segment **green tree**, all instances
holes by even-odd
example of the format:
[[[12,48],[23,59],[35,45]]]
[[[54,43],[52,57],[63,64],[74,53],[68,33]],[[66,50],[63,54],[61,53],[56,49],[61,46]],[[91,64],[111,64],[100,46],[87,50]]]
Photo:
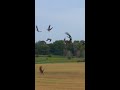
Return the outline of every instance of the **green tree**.
[[[37,53],[41,55],[45,55],[49,54],[49,47],[46,43],[45,41],[39,41],[35,43],[35,47],[36,53]]]
[[[55,55],[63,55],[64,45],[64,41],[62,40],[58,40],[54,42],[53,43],[53,47],[52,47],[54,51],[53,51]]]

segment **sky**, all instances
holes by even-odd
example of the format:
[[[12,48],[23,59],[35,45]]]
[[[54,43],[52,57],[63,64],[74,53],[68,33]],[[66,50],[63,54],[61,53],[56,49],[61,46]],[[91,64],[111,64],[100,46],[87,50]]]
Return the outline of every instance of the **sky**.
[[[43,31],[41,32],[37,32],[35,27],[35,42],[41,40],[39,41],[44,40],[45,42],[47,38],[51,38],[53,40],[50,42],[53,42],[57,40],[63,40],[65,37],[68,41],[67,34],[66,36],[65,32],[71,33],[70,34],[72,37],[73,41],[76,40],[85,40],[85,0],[35,0],[35,26],[37,25],[40,31]],[[49,33],[47,30],[47,29],[50,24],[53,28]],[[48,42],[49,44],[49,41]]]

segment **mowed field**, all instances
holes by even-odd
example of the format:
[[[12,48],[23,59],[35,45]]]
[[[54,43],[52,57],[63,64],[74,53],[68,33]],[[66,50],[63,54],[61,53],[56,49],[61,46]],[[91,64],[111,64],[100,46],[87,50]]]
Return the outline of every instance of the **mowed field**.
[[[85,62],[76,63],[78,62],[74,63],[60,63],[56,64],[58,63],[50,64],[35,64],[35,90],[85,90]],[[45,67],[45,70],[44,75],[41,75],[39,71],[39,66],[41,66],[42,65],[44,69]]]

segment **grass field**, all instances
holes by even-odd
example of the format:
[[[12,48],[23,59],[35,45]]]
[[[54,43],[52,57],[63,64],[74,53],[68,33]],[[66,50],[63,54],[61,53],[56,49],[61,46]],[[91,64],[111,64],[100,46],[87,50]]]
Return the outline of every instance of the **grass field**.
[[[35,64],[35,90],[85,90],[85,62],[81,62],[79,63],[75,62],[73,63],[56,63],[50,64],[50,63],[48,64]],[[44,75],[41,75],[39,72],[39,67],[41,65],[43,66],[44,69],[45,67],[45,71]]]
[[[73,62],[77,62],[78,60],[82,62],[83,60],[84,62],[84,58],[77,58],[67,59],[67,57],[60,56],[56,56],[48,57],[44,55],[45,56],[35,57],[35,64],[39,64],[52,63],[64,63]]]

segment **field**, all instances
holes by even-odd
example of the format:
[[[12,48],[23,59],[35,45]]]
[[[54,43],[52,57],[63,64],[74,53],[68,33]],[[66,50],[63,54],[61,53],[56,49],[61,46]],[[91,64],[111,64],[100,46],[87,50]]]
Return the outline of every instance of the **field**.
[[[35,57],[35,64],[40,64],[53,63],[66,63],[71,62],[69,63],[74,62],[81,61],[82,62],[86,59],[82,58],[73,58],[69,59],[66,57],[60,56],[56,56],[48,57],[44,55],[42,57],[42,55],[38,57]]]
[[[35,90],[85,90],[85,62],[78,62],[80,63],[74,62],[70,63],[70,62],[68,63],[52,63],[46,64],[48,63],[42,64],[35,64]],[[41,75],[39,71],[39,67],[40,65],[44,66],[42,67],[45,68],[45,72],[44,75]]]

